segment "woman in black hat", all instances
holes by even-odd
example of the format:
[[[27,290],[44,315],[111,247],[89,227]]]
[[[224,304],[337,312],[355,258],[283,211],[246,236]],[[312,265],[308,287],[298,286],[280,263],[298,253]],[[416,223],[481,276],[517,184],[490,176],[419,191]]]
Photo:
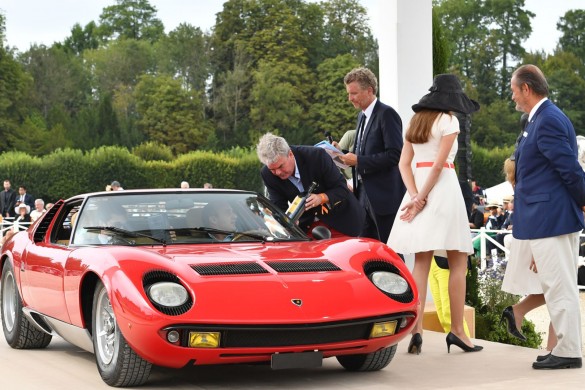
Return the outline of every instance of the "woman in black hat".
[[[436,75],[429,94],[424,96],[412,108],[415,113],[409,124],[399,164],[400,172],[407,189],[387,244],[398,253],[416,253],[413,275],[418,288],[421,312],[424,310],[430,265],[434,254],[447,257],[451,274],[449,280],[449,294],[451,306],[451,330],[446,339],[448,352],[452,343],[467,352],[481,351],[482,347],[474,345],[464,331],[463,321],[467,262],[467,257],[473,250],[465,205],[453,163],[457,152],[457,136],[459,132],[459,122],[453,112],[471,114],[479,109],[479,104],[466,96],[457,77],[449,74]],[[420,315],[408,348],[409,353],[420,353],[422,345],[422,317]],[[416,167],[413,172],[413,160]]]

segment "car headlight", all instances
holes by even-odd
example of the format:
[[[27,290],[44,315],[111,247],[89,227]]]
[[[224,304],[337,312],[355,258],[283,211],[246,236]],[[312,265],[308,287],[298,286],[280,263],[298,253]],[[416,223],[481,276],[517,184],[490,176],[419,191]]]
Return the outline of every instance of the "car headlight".
[[[374,285],[386,293],[398,295],[399,294],[403,294],[408,291],[409,287],[407,281],[402,277],[394,273],[383,271],[376,271],[371,274],[370,278]]]
[[[169,307],[175,307],[183,305],[189,299],[189,295],[186,289],[182,285],[172,282],[158,282],[150,286],[147,292],[149,297],[156,303],[162,306]]]

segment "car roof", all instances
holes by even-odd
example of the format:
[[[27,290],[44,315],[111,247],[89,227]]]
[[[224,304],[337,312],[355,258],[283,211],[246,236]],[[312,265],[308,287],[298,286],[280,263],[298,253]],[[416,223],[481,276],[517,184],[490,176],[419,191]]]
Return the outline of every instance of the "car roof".
[[[245,193],[258,194],[257,192],[253,191],[233,189],[221,189],[215,188],[211,189],[195,188],[184,189],[176,188],[161,188],[159,189],[138,189],[115,191],[104,191],[80,194],[70,197],[64,201],[67,202],[88,197],[109,196],[141,195],[152,194],[162,194],[166,193],[171,194],[200,193],[230,193],[241,194]]]

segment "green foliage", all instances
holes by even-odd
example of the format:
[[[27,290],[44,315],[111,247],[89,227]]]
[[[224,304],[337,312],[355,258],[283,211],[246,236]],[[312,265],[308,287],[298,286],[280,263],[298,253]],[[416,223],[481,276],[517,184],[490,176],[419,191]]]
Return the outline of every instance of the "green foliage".
[[[335,140],[339,140],[347,130],[355,129],[357,112],[348,100],[345,86],[343,82],[344,76],[352,69],[360,65],[351,54],[344,54],[333,58],[324,60],[317,68],[317,86],[315,95],[316,101],[311,107],[311,116],[314,123],[314,135],[317,139],[322,137],[324,132],[330,132]]]
[[[502,291],[501,286],[502,281],[505,270],[505,262],[496,262],[496,267],[483,270],[478,272],[479,262],[477,258],[472,258],[472,269],[467,278],[467,295],[466,302],[476,308],[475,329],[477,338],[497,342],[508,344],[534,348],[538,348],[542,342],[541,334],[535,331],[534,324],[530,321],[525,319],[522,326],[522,333],[527,337],[527,341],[523,342],[508,333],[505,323],[501,324],[501,314],[506,307],[514,304],[519,301],[519,297]]]
[[[434,75],[446,73],[449,61],[449,57],[450,55],[448,43],[446,40],[440,20],[435,9],[433,7],[432,16],[432,31],[433,37],[432,41],[433,45],[433,73]]]
[[[510,157],[514,150],[513,146],[502,148],[487,149],[479,146],[474,142],[472,142],[472,156],[473,178],[475,180],[484,188],[488,188],[498,184],[505,180],[505,176],[503,172],[503,165],[505,160]]]
[[[157,9],[146,0],[116,0],[116,5],[109,6],[104,8],[100,18],[101,23],[98,29],[98,34],[102,41],[106,42],[112,39],[116,39],[120,38],[124,39],[145,40],[154,42],[160,38],[164,33],[164,27],[162,21],[155,17]]]
[[[158,76],[142,75],[135,91],[136,110],[138,117],[137,126],[150,140],[169,145],[174,153],[185,153],[190,150],[199,148],[206,141],[209,130],[203,123],[203,110],[200,96],[192,91],[182,89],[180,82],[168,76]]]
[[[557,24],[557,28],[562,34],[559,40],[559,45],[562,50],[575,54],[580,60],[582,64],[585,64],[585,48],[583,44],[585,40],[585,9],[568,10],[563,17],[562,16]]]
[[[137,146],[132,149],[132,153],[140,158],[145,161],[171,161],[173,158],[173,153],[171,148],[167,145],[153,141],[149,141],[141,144]]]

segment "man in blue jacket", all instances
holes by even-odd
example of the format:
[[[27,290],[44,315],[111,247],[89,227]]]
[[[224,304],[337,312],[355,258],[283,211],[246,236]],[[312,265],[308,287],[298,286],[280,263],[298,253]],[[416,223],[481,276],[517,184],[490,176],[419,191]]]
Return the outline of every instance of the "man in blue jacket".
[[[533,364],[534,369],[582,368],[582,352],[581,318],[577,280],[577,270],[580,232],[584,228],[583,207],[585,203],[585,174],[578,163],[576,135],[572,124],[565,114],[548,99],[548,84],[541,70],[533,65],[523,65],[513,73],[511,81],[512,98],[518,110],[529,114],[528,123],[519,141],[515,154],[516,167],[515,210],[513,236],[519,240],[519,253],[533,258],[535,269],[542,287],[553,327],[558,339],[558,345],[547,355],[539,356]]]

